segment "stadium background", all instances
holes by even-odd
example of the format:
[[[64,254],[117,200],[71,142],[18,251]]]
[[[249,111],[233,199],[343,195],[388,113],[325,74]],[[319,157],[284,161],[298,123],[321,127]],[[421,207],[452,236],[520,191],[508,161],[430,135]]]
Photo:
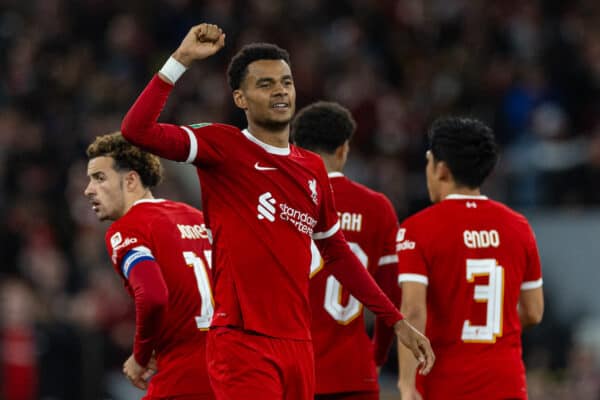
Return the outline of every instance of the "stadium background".
[[[423,171],[426,127],[438,114],[465,113],[481,118],[494,127],[502,147],[502,160],[484,192],[528,214],[538,236],[545,274],[547,310],[542,325],[525,334],[525,358],[528,366],[531,399],[600,399],[600,306],[598,260],[600,185],[600,2],[593,0],[562,1],[420,0],[247,0],[160,0],[0,0],[0,261],[0,397],[7,400],[44,399],[124,399],[129,387],[120,374],[120,365],[129,353],[133,329],[131,305],[112,270],[102,244],[106,224],[98,224],[82,194],[86,181],[85,147],[94,136],[117,130],[125,112],[153,73],[157,71],[191,26],[202,21],[217,23],[227,34],[226,48],[214,57],[194,66],[180,81],[163,115],[163,120],[184,123],[221,120],[243,127],[244,116],[234,109],[225,78],[226,62],[241,45],[255,41],[272,41],[290,51],[300,107],[318,99],[336,100],[351,109],[358,123],[346,175],[389,195],[401,219],[428,204]],[[193,168],[169,164],[167,180],[155,194],[199,205]],[[395,361],[392,355],[381,376],[386,396],[393,397]]]

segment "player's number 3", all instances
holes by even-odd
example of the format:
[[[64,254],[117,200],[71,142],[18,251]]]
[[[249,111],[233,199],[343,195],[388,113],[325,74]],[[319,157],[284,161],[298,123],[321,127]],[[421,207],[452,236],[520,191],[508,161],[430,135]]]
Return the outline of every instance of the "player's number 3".
[[[483,276],[487,276],[489,280],[487,285],[476,284],[474,287],[474,300],[477,302],[484,302],[487,304],[486,311],[486,325],[472,325],[469,320],[464,321],[461,338],[464,342],[483,343],[494,343],[497,337],[502,335],[502,316],[504,292],[504,269],[498,265],[496,259],[466,259],[466,278],[468,282],[474,282],[475,277]]]
[[[195,320],[198,328],[202,330],[207,330],[210,326],[214,311],[214,302],[209,279],[207,273],[207,268],[208,266],[203,259],[191,251],[184,251],[183,255],[186,265],[193,267],[201,299],[201,306],[200,315],[195,317]],[[207,250],[205,253],[206,262],[210,264],[211,255],[211,251]]]

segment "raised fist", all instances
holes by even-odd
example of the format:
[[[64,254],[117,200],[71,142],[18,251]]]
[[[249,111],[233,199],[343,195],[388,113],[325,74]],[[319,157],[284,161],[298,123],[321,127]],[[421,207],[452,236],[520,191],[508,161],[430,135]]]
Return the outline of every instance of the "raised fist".
[[[173,53],[173,57],[185,66],[189,67],[193,61],[206,58],[214,54],[224,46],[225,40],[225,35],[217,25],[204,23],[192,27],[180,44],[179,48]]]

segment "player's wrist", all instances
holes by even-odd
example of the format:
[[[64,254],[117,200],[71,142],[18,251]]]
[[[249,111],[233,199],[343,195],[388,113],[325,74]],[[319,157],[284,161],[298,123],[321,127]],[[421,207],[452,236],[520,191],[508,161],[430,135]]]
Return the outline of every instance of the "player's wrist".
[[[185,63],[182,62],[173,55],[168,59],[160,70],[159,73],[167,79],[174,85],[180,77],[185,73],[188,68]]]

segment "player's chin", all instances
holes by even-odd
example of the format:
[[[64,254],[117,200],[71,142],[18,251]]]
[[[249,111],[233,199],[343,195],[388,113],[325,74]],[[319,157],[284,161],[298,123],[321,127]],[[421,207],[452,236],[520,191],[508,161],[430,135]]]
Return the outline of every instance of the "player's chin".
[[[290,122],[292,118],[294,113],[294,109],[291,107],[287,107],[289,108],[277,109],[271,109],[270,118],[271,119],[275,121],[282,122]]]
[[[100,210],[96,210],[94,211],[96,216],[99,221],[105,221],[109,219],[108,215]]]
[[[286,128],[290,123],[292,118],[291,114],[290,116],[279,116],[279,118],[272,117],[264,120],[263,122],[262,120],[262,125],[267,128],[273,130],[278,130]]]

